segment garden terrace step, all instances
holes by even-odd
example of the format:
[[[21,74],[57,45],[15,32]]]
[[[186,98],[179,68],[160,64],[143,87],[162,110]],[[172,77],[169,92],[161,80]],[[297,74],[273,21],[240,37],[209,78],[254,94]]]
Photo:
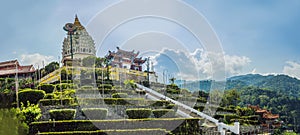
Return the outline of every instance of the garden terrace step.
[[[110,120],[76,120],[54,121],[50,121],[34,122],[30,124],[29,132],[31,135],[35,134],[39,132],[55,132],[78,131],[87,131],[108,130],[117,130],[140,129],[164,129],[168,131],[172,131],[172,133],[180,133],[184,132],[184,134],[195,134],[200,132],[199,121],[203,121],[203,119],[197,118],[159,118],[157,119],[132,119]]]
[[[37,134],[40,135],[55,135],[59,134],[68,135],[130,135],[128,134],[133,135],[167,135],[171,133],[169,132],[164,129],[128,129],[126,130],[106,130],[88,131],[76,131],[58,132],[41,132]]]

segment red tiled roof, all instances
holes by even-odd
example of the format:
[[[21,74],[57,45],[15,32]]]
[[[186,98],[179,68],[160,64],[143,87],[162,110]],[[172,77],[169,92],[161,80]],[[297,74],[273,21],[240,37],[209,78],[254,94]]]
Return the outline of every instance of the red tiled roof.
[[[18,73],[30,73],[35,72],[35,70],[33,66],[33,65],[20,66],[17,60],[13,60],[11,61],[1,62],[0,65],[0,67],[7,67],[5,68],[0,68],[0,76],[14,74],[16,74],[16,69],[15,65],[16,67],[15,63],[17,62]]]
[[[18,66],[19,66],[19,64],[17,60],[9,60],[11,61],[0,62],[0,67],[13,66],[15,66],[16,61]]]

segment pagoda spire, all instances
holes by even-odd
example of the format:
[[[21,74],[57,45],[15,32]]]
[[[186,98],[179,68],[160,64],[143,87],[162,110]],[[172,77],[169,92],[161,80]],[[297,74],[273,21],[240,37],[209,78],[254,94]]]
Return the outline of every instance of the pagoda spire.
[[[84,29],[84,28],[81,24],[78,18],[77,14],[76,13],[75,18],[74,25],[77,26],[78,29],[81,30],[79,29]]]

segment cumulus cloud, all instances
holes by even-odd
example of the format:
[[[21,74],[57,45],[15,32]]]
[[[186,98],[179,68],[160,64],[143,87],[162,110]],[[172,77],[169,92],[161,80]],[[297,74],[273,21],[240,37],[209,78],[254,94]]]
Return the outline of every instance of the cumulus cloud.
[[[287,64],[288,65],[284,66],[283,71],[283,73],[293,77],[295,77],[299,79],[300,79],[300,64],[292,61],[288,61],[286,62]]]
[[[163,70],[167,69],[169,73],[173,73],[181,79],[188,80],[211,79],[220,79],[234,75],[240,74],[244,71],[242,69],[252,61],[248,57],[244,56],[238,56],[224,55],[220,53],[205,52],[203,49],[196,49],[194,52],[190,53],[179,50],[167,49],[163,49],[159,54],[155,55],[152,59],[154,62],[155,69],[159,70]]]
[[[33,65],[37,68],[38,66],[41,67],[43,66],[43,60],[44,62],[45,67],[48,63],[49,63],[53,61],[54,61],[54,57],[52,56],[48,56],[37,53],[33,53],[35,54],[22,54],[20,60],[21,63],[25,65]]]

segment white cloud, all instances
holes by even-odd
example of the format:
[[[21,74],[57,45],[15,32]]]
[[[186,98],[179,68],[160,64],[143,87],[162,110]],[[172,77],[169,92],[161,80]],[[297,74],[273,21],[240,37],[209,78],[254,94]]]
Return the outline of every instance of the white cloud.
[[[243,68],[248,65],[252,61],[248,57],[242,56],[237,56],[225,55],[214,53],[210,53],[206,52],[202,49],[196,49],[193,53],[189,53],[182,51],[175,50],[169,49],[163,49],[161,52],[152,58],[154,62],[155,69],[160,70],[168,69],[168,73],[176,73],[178,79],[190,80],[209,79],[225,79],[225,74],[227,78],[228,77],[233,75],[242,74],[243,72]],[[214,77],[211,76],[214,75]]]
[[[295,62],[289,61],[285,62],[289,65],[284,66],[283,71],[283,73],[293,77],[295,77],[299,79],[300,79],[300,64]]]
[[[24,65],[33,65],[37,68],[39,65],[40,69],[43,65],[43,61],[44,62],[44,66],[45,66],[49,63],[53,61],[54,61],[54,57],[52,56],[47,56],[37,53],[33,53],[35,54],[22,54],[20,60],[21,64]]]

